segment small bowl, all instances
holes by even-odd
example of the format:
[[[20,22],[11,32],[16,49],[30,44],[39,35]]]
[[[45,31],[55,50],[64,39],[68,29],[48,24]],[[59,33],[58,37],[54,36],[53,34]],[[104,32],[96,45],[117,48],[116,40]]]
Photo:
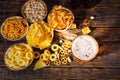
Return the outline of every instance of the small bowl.
[[[47,22],[46,24],[46,22],[42,20],[38,22],[34,22],[34,23],[30,25],[30,29],[29,29],[27,34],[26,37],[27,43],[32,46],[36,48],[39,48],[41,50],[46,48],[50,46],[52,41],[53,41],[54,33],[53,29],[50,27],[49,26]]]
[[[21,12],[23,16],[27,21],[31,23],[36,22],[42,20],[46,17],[47,13],[47,7],[44,1],[42,0],[28,0],[28,1],[24,3],[21,9]]]
[[[12,70],[15,71],[21,70],[27,68],[32,62],[34,58],[34,55],[32,47],[31,48],[28,44],[22,43],[16,43],[18,44],[14,44],[9,47],[5,53],[4,60],[7,67]]]
[[[72,24],[73,24],[74,20],[74,16],[71,10],[62,6],[58,5],[60,6],[54,6],[53,8],[48,15],[47,19],[48,23],[50,26],[50,28],[51,26],[53,30],[54,29],[56,31],[61,32],[66,30],[69,29]]]
[[[16,41],[21,39],[26,35],[28,30],[28,26],[29,26],[27,21],[21,17],[19,16],[14,16],[7,18],[3,23],[1,26],[1,35],[6,39],[10,41]]]

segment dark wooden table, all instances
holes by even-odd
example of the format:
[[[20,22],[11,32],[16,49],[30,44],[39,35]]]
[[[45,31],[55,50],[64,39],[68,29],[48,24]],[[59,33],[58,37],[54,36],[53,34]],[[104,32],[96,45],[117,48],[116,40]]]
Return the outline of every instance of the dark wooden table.
[[[59,4],[64,6],[67,7],[72,10],[75,16],[75,23],[79,26],[85,18],[89,17],[93,15],[96,16],[92,26],[92,32],[89,34],[91,35],[97,40],[100,46],[100,49],[101,53],[97,55],[97,57],[93,60],[84,64],[80,64],[76,61],[72,61],[70,64],[66,65],[57,66],[51,65],[50,67],[46,67],[39,70],[34,71],[33,69],[35,62],[34,62],[27,68],[23,70],[19,71],[12,71],[8,69],[5,65],[4,60],[4,54],[7,48],[12,44],[18,43],[21,42],[26,42],[25,38],[19,41],[15,41],[13,42],[5,40],[0,34],[0,80],[37,80],[48,79],[46,80],[54,79],[58,79],[60,80],[65,79],[63,80],[69,79],[88,80],[120,80],[120,0],[44,0],[47,5],[48,9],[48,13],[51,10],[54,5]],[[8,17],[16,15],[21,16],[21,7],[26,0],[0,0],[0,26],[4,20]]]

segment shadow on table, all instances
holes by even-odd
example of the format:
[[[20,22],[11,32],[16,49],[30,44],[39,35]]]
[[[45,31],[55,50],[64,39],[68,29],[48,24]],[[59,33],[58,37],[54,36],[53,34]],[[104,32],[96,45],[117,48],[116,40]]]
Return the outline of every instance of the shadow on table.
[[[89,9],[87,8],[91,8],[95,6],[100,2],[103,0],[71,0],[72,9],[73,8],[78,8],[79,7]]]
[[[70,7],[74,10],[75,10],[73,11],[75,13],[75,17],[79,19],[75,19],[75,21],[77,23],[77,25],[80,25],[83,21],[85,18],[88,18],[89,16],[87,12],[88,11],[88,9],[94,8],[97,4],[99,4],[102,0],[71,0],[71,4],[70,4],[71,5]],[[75,11],[75,12],[74,11]]]
[[[80,25],[87,16],[87,11],[86,13],[87,10],[92,8],[96,6],[96,5],[102,1],[103,0],[58,0],[58,4],[68,8],[71,9],[75,17],[75,23],[78,25]]]

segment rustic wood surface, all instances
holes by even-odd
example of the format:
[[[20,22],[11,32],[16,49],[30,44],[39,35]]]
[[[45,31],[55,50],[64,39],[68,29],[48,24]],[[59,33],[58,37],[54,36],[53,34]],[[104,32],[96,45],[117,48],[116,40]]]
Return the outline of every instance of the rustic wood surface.
[[[57,66],[51,65],[50,67],[46,67],[39,70],[35,71],[33,69],[35,62],[34,62],[27,68],[23,70],[19,71],[12,71],[8,69],[5,65],[4,60],[4,54],[7,48],[12,44],[20,42],[26,42],[24,37],[23,39],[19,41],[12,42],[5,40],[0,34],[0,80],[39,80],[48,79],[46,80],[55,79],[62,80],[62,79],[66,80],[66,79],[91,80],[120,80],[120,0],[44,0],[47,5],[48,9],[48,13],[51,10],[54,5],[62,5],[72,10],[75,16],[75,23],[79,26],[85,18],[89,17],[93,15],[96,16],[94,22],[93,20],[92,28],[92,32],[89,34],[91,35],[97,40],[100,46],[100,54],[98,54],[96,58],[91,61],[84,64],[78,64],[80,63],[76,60],[72,61],[70,64],[66,65]],[[21,6],[28,0],[0,0],[0,26],[4,20],[8,17],[16,15],[21,16]]]

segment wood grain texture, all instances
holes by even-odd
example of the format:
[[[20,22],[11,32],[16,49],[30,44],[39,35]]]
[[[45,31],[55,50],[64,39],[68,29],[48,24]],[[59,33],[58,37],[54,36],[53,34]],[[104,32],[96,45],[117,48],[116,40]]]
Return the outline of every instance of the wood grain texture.
[[[119,77],[120,71],[119,69],[99,68],[75,68],[77,67],[69,68],[59,68],[55,67],[57,68],[44,68],[40,70],[36,71],[32,71],[33,70],[31,69],[30,69],[31,71],[28,70],[24,70],[24,75],[23,72],[19,71],[20,72],[11,72],[8,70],[6,71],[3,67],[3,70],[0,70],[4,72],[2,73],[1,74],[3,79],[9,80],[11,79],[18,80],[16,79],[29,80],[34,79],[34,80],[49,79],[47,80],[54,79],[60,79],[58,80],[65,79],[77,79],[82,80],[80,79],[87,80],[91,79],[94,80],[92,79],[97,80],[106,80],[104,79],[111,80],[117,80]]]
[[[94,19],[93,24],[91,27],[92,32],[89,34],[92,36],[98,41],[100,48],[99,54],[92,61],[81,64],[80,65],[79,60],[75,59],[70,63],[66,65],[57,66],[51,65],[50,67],[46,67],[36,71],[33,71],[34,63],[35,65],[35,59],[34,61],[29,67],[23,70],[19,71],[12,71],[7,68],[4,62],[4,54],[8,47],[13,44],[21,42],[26,42],[26,39],[24,38],[21,40],[13,42],[5,40],[0,34],[0,80],[52,80],[68,80],[66,79],[75,80],[119,80],[120,78],[120,4],[119,6],[120,0],[86,0],[82,1],[78,0],[44,0],[47,5],[48,9],[48,14],[54,5],[62,5],[70,9],[71,9],[75,16],[75,23],[76,23],[78,27],[86,17],[87,18],[93,15],[95,16],[95,21]],[[0,0],[0,26],[4,20],[8,17],[16,15],[22,16],[21,13],[21,6],[27,1],[25,0]],[[47,21],[47,18],[44,20]]]

